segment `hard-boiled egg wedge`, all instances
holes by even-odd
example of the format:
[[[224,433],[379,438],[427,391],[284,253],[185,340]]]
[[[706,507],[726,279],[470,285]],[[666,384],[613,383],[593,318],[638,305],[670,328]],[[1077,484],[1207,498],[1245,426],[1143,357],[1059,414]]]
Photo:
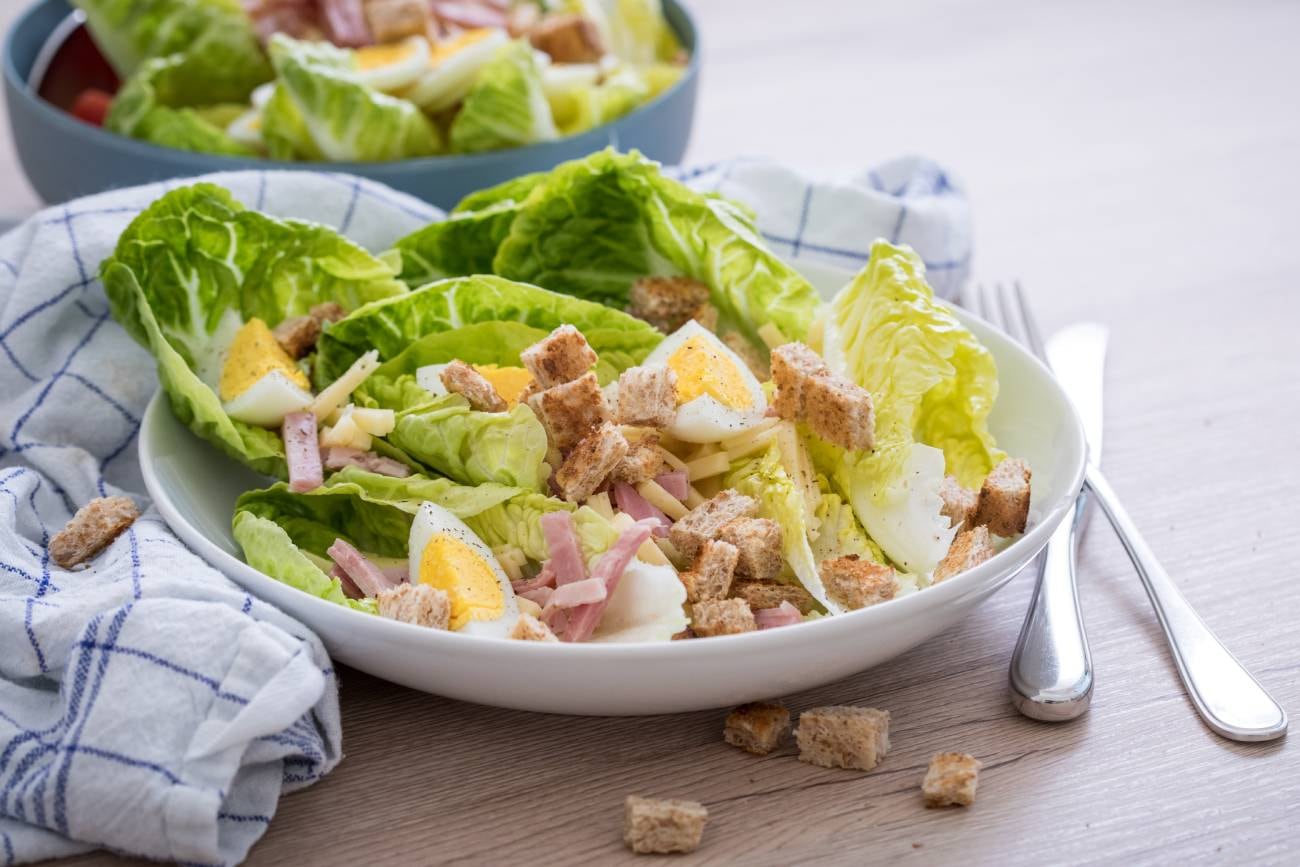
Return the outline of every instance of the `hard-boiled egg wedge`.
[[[354,50],[357,76],[362,83],[386,93],[394,93],[414,85],[425,73],[429,66],[430,48],[428,40],[421,36],[411,36],[399,42],[364,47]]]
[[[459,102],[469,92],[481,68],[491,60],[498,48],[510,41],[505,31],[489,28],[480,28],[465,31],[437,43],[431,50],[423,75],[407,90],[399,94],[427,111],[436,112],[449,108]]]
[[[251,106],[259,111],[265,108],[275,94],[276,82],[272,81],[258,86],[251,93],[250,98]]]
[[[493,364],[470,365],[491,384],[502,399],[512,408],[518,403],[525,388],[533,382],[533,377],[525,368],[516,366],[498,366]],[[444,363],[423,366],[417,369],[416,376],[417,384],[436,396],[444,396],[449,393],[441,380],[441,373],[448,365]]]
[[[280,345],[264,321],[256,317],[247,321],[236,333],[229,347],[220,375],[218,392],[227,413],[232,419],[263,427],[279,427],[286,415],[303,410],[314,401],[307,377]]]
[[[519,609],[510,580],[488,546],[451,512],[431,502],[424,502],[413,520],[409,538],[409,579],[412,584],[423,583],[444,590],[450,598],[450,630],[472,634],[506,638],[519,618]]]
[[[623,573],[590,640],[596,642],[668,641],[675,634],[685,629],[688,624],[683,608],[686,601],[685,586],[671,567],[662,565],[652,565],[635,559]]]
[[[661,342],[645,361],[646,365],[665,364],[677,374],[677,416],[667,430],[671,436],[686,442],[705,443],[733,437],[761,423],[768,407],[760,384],[744,362],[713,333],[692,320]]]

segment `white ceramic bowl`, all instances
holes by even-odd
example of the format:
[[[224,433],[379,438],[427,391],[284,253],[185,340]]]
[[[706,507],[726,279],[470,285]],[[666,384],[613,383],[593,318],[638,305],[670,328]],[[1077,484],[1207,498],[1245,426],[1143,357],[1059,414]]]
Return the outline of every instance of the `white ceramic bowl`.
[[[265,479],[219,454],[175,419],[162,392],[156,395],[145,413],[138,446],[147,489],[170,527],[201,557],[253,594],[277,606],[315,630],[337,660],[387,680],[440,695],[490,705],[534,711],[590,715],[642,715],[714,708],[791,693],[827,683],[885,662],[949,628],[997,590],[1033,558],[1068,511],[1081,485],[1086,449],[1081,424],[1069,402],[1046,368],[1003,334],[965,312],[956,312],[997,357],[1001,390],[990,424],[1001,448],[1028,461],[1033,469],[1033,505],[1029,532],[988,562],[926,590],[848,614],[761,632],[699,640],[638,644],[547,644],[475,637],[428,629],[355,612],[292,589],[245,565],[230,528],[234,502],[244,491],[267,484]],[[845,272],[809,268],[804,272],[826,295],[848,280]]]

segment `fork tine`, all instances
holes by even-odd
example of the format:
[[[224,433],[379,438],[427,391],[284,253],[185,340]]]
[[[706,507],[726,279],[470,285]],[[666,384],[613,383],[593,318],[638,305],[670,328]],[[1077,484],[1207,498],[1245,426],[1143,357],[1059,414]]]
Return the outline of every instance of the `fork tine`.
[[[983,320],[996,324],[996,320],[992,318],[995,315],[988,302],[989,288],[983,284],[977,284],[974,288],[972,302],[970,309]]]
[[[1041,360],[1046,359],[1045,345],[1029,304],[1027,296],[1020,283],[1016,281],[1013,285],[1017,304],[1029,347],[1034,354]]]
[[[1018,342],[1025,343],[1023,325],[1010,291],[1003,283],[997,283],[996,288],[996,301],[1000,316],[1000,323],[1003,330],[1011,337]]]

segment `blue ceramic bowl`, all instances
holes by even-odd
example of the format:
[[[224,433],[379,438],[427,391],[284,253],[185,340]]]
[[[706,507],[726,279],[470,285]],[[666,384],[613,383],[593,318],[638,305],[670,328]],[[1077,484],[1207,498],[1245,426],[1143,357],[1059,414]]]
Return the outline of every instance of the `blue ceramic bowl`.
[[[37,54],[53,30],[72,10],[67,0],[41,0],[16,20],[5,41],[3,66],[9,119],[19,158],[33,187],[46,202],[56,203],[108,189],[223,170],[246,169],[334,170],[366,177],[411,194],[443,208],[450,208],[466,194],[528,172],[541,171],[611,145],[623,150],[637,149],[651,158],[670,164],[681,161],[692,127],[699,71],[699,47],[692,19],[675,0],[664,0],[666,16],[692,58],[682,80],[652,101],[622,119],[575,136],[526,147],[474,155],[429,157],[384,163],[300,163],[218,156],[164,148],[118,135],[81,122],[35,95],[26,83]]]

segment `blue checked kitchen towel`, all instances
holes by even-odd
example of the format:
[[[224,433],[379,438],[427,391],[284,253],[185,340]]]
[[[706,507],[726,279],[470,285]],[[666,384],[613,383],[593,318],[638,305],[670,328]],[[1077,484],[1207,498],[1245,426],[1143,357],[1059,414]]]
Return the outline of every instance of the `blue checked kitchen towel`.
[[[152,858],[207,864],[237,864],[266,829],[281,794],[308,785],[330,771],[342,757],[336,675],[319,640],[293,619],[252,598],[186,549],[148,506],[134,449],[139,419],[156,384],[152,359],[112,321],[95,271],[131,218],[177,181],[107,193],[41,212],[0,239],[0,866],[105,847]],[[692,186],[736,198],[757,211],[760,229],[785,257],[857,269],[876,236],[911,243],[926,260],[937,289],[951,295],[965,275],[971,247],[967,203],[939,166],[907,158],[842,182],[811,182],[770,161],[742,160],[674,172]],[[253,209],[330,224],[370,249],[378,250],[441,214],[425,204],[368,181],[337,174],[240,172],[208,176]],[[84,571],[67,572],[50,563],[48,540],[84,501],[107,494],[127,494],[147,510],[142,518]]]

